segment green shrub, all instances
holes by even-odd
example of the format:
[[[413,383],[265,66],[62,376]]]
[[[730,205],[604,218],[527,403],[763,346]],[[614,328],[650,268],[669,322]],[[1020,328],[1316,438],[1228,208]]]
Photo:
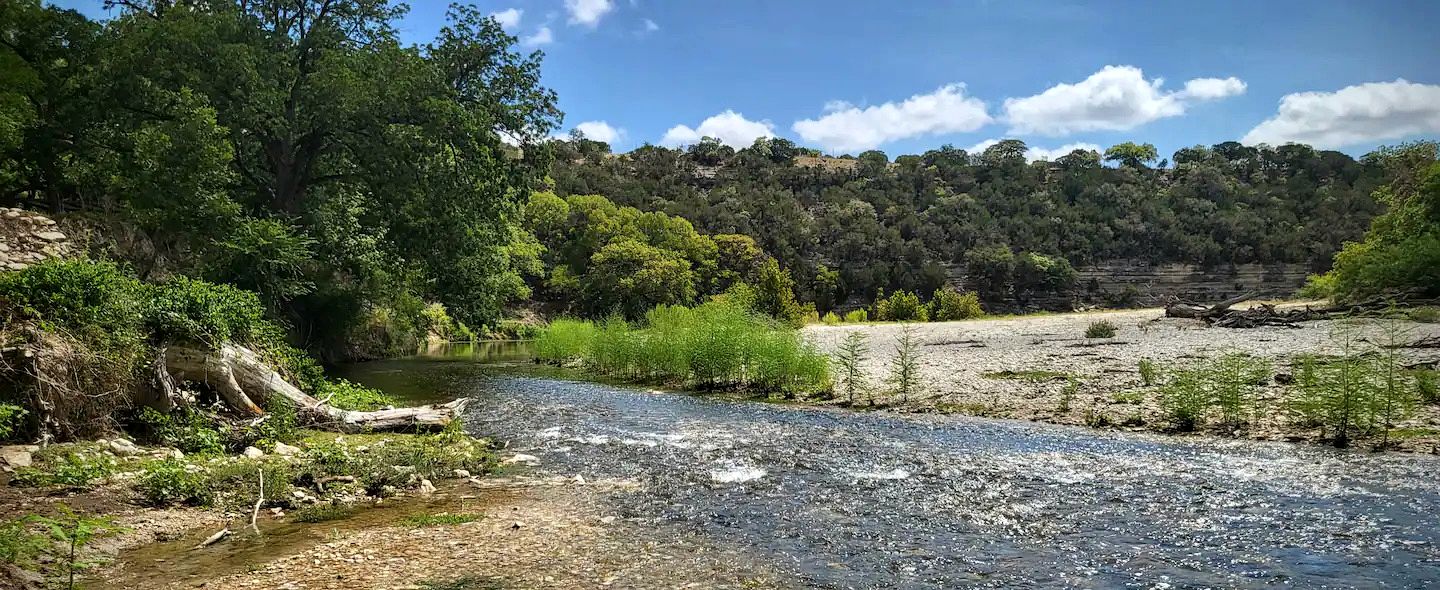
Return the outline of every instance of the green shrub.
[[[59,457],[37,456],[37,466],[19,469],[11,481],[12,485],[28,487],[61,486],[77,488],[90,488],[99,480],[103,480],[116,473],[117,463],[114,459],[96,451],[81,451],[65,450]]]
[[[1072,376],[1068,378],[1066,385],[1061,392],[1061,399],[1057,408],[1057,413],[1064,414],[1070,413],[1071,405],[1075,397],[1078,393],[1081,384],[1079,380]]]
[[[858,309],[848,312],[844,316],[844,323],[864,323],[869,321],[868,312],[864,309]]]
[[[1407,314],[1409,319],[1416,322],[1425,323],[1440,323],[1440,306],[1421,306],[1409,310]]]
[[[316,398],[327,400],[330,405],[345,410],[368,411],[378,410],[388,406],[393,406],[397,403],[392,397],[378,390],[360,385],[343,379],[324,380],[315,393]]]
[[[1143,385],[1148,386],[1152,386],[1157,382],[1159,375],[1159,370],[1155,362],[1149,359],[1141,359],[1138,364],[1138,368],[1141,379]]]
[[[26,570],[36,564],[37,558],[44,554],[51,545],[47,535],[36,530],[40,528],[34,515],[0,521],[0,563],[14,565]]]
[[[151,506],[165,506],[175,504],[184,504],[198,506],[207,506],[213,503],[214,495],[209,478],[202,468],[178,459],[165,459],[148,463],[135,482],[135,488],[144,503]]]
[[[891,371],[889,380],[893,387],[896,394],[900,396],[902,403],[908,403],[910,397],[920,392],[921,388],[919,370],[920,350],[921,344],[916,333],[915,325],[908,324],[902,327],[895,349],[895,353],[891,362]]]
[[[534,323],[521,320],[507,319],[499,322],[494,329],[487,334],[493,339],[508,340],[531,340],[536,338],[545,331],[545,327]]]
[[[928,311],[921,303],[919,297],[913,293],[905,291],[898,291],[887,297],[881,296],[874,302],[875,319],[881,321],[918,321],[923,322],[928,320]]]
[[[863,367],[868,353],[867,334],[858,330],[849,331],[834,355],[836,368],[843,379],[843,385],[848,403],[854,405],[857,392],[867,392],[868,388]]]
[[[1423,403],[1432,404],[1440,404],[1440,373],[1432,369],[1414,369],[1412,373],[1415,389],[1419,398]]]
[[[267,400],[265,408],[266,414],[260,421],[227,430],[226,448],[234,452],[243,451],[246,447],[253,446],[266,450],[273,448],[276,442],[294,442],[303,436],[296,408],[289,402],[278,397]]]
[[[980,317],[984,313],[977,294],[973,292],[961,293],[952,286],[946,285],[936,290],[930,304],[931,308],[930,317],[933,321],[955,321]]]
[[[142,307],[142,284],[112,263],[73,259],[47,261],[16,272],[0,273],[0,313],[8,313],[13,320],[34,320],[44,329],[61,329],[75,334],[85,341],[132,345],[141,341]]]
[[[1254,401],[1256,389],[1270,379],[1270,366],[1268,362],[1242,353],[1229,353],[1213,361],[1205,368],[1203,378],[1210,389],[1214,405],[1219,408],[1226,426],[1233,428],[1238,427],[1247,421],[1247,415],[1254,410]]]
[[[239,458],[227,460],[208,467],[204,484],[209,494],[208,504],[228,510],[248,510],[260,496],[260,473],[264,474],[264,489],[263,502],[270,503],[289,501],[297,474],[295,466],[281,458],[266,457],[258,460]]]
[[[828,312],[822,317],[821,321],[826,325],[830,325],[832,326],[841,324],[841,317],[832,311],[833,312]]]
[[[313,504],[299,509],[291,513],[290,518],[293,522],[306,523],[318,523],[344,519],[354,515],[358,511],[354,506],[333,501]]]
[[[25,432],[26,426],[25,417],[28,413],[24,408],[14,405],[0,403],[0,441],[9,441]]]
[[[1201,371],[1192,369],[1180,369],[1172,372],[1167,381],[1160,387],[1160,405],[1168,420],[1175,429],[1182,431],[1193,431],[1202,424],[1205,412],[1211,404],[1211,397],[1204,384],[1204,378]]]
[[[232,341],[246,344],[269,340],[279,340],[277,329],[264,318],[265,310],[256,294],[226,285],[222,285],[176,276],[163,283],[148,288],[145,311],[146,321],[152,334],[162,340],[192,341],[209,344]]]
[[[224,437],[220,428],[210,417],[197,410],[190,408],[179,408],[168,414],[165,414],[150,408],[142,408],[136,421],[148,440],[178,449],[188,454],[219,454],[225,451]]]
[[[1107,320],[1098,320],[1090,323],[1085,332],[1085,337],[1091,339],[1113,338],[1118,333],[1118,327],[1113,323]]]

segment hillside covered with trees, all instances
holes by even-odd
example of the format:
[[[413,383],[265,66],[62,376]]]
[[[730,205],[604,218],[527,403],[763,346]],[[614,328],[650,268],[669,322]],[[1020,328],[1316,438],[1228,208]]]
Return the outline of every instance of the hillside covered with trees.
[[[607,145],[577,136],[552,143],[556,154],[551,173],[557,195],[602,194],[619,204],[684,217],[704,232],[747,235],[794,273],[803,296],[827,310],[827,304],[853,297],[866,302],[881,290],[930,293],[944,281],[949,265],[967,268],[966,284],[991,301],[1069,287],[1074,267],[1102,260],[1130,258],[1218,267],[1247,263],[1299,263],[1323,273],[1344,242],[1358,239],[1382,206],[1371,194],[1391,179],[1393,154],[1378,152],[1357,160],[1341,152],[1316,150],[1303,145],[1246,146],[1233,142],[1181,149],[1162,162],[1152,145],[1119,144],[1101,153],[1079,149],[1053,161],[1027,162],[1025,143],[1006,139],[973,154],[950,146],[891,159],[879,150],[830,159],[780,138],[759,139],[750,147],[736,151],[710,138],[680,150],[648,145],[624,154],[611,154]],[[1409,151],[1433,155],[1434,145],[1418,144]]]

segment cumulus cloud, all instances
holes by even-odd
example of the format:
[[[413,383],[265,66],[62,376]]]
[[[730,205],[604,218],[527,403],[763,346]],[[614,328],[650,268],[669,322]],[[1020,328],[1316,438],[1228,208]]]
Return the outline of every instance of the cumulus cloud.
[[[1184,90],[1179,94],[1183,97],[1198,100],[1213,100],[1243,94],[1247,87],[1244,82],[1234,77],[1226,78],[1197,78],[1186,82]]]
[[[505,10],[496,12],[490,14],[505,30],[512,31],[519,27],[523,13],[523,10],[515,8],[510,8]]]
[[[651,32],[658,31],[661,27],[654,21],[647,18],[643,20],[643,27],[645,32]]]
[[[569,15],[569,24],[580,24],[592,28],[596,27],[604,16],[614,9],[614,3],[610,0],[565,0],[565,8]]]
[[[753,121],[746,119],[743,115],[732,110],[727,110],[719,114],[710,117],[701,122],[697,128],[692,128],[685,125],[676,125],[667,131],[660,142],[664,145],[674,146],[698,143],[702,137],[715,137],[728,146],[738,149],[748,147],[759,137],[775,137],[773,125],[767,121]]]
[[[528,47],[535,47],[549,44],[554,41],[553,33],[549,26],[540,26],[533,35],[527,36],[521,39],[521,44]]]
[[[818,144],[831,151],[854,151],[871,149],[891,141],[927,135],[973,131],[993,121],[982,101],[965,95],[965,84],[949,84],[927,94],[917,94],[901,102],[888,102],[880,105],[861,108],[842,101],[829,101],[823,110],[828,113],[816,119],[798,120],[791,128],[806,141]]]
[[[605,121],[587,121],[578,124],[574,127],[583,134],[585,138],[592,140],[613,144],[624,139],[626,132],[623,128],[614,127]],[[569,136],[556,136],[567,140]]]
[[[1107,66],[1080,82],[1072,84],[1061,83],[1033,96],[1007,99],[1004,104],[1005,119],[1010,123],[1010,133],[1057,136],[1083,131],[1108,130],[1127,130],[1152,121],[1183,114],[1188,104],[1194,101],[1215,99],[1242,93],[1246,86],[1238,79],[1199,78],[1189,81],[1181,92],[1162,91],[1163,79],[1146,80],[1141,69],[1131,66]]]
[[[1067,144],[1054,148],[1047,148],[1031,146],[1027,146],[1026,159],[1031,162],[1040,161],[1054,161],[1077,149],[1094,151],[1103,154],[1103,150],[1099,145],[1085,142],[1076,142]],[[981,153],[986,149],[998,143],[1000,139],[986,139],[972,146],[966,150],[968,154],[977,155]]]
[[[1261,123],[1244,136],[1242,141],[1248,144],[1261,143],[1278,144],[1293,142],[1309,144],[1317,148],[1328,149],[1396,139],[1423,134],[1440,133],[1440,85],[1419,84],[1398,79],[1392,82],[1377,82],[1349,86],[1334,92],[1306,92],[1290,94],[1281,98],[1277,114]]]

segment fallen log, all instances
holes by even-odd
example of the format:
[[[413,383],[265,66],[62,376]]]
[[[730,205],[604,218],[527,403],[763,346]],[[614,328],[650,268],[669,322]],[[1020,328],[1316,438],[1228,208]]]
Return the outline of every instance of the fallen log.
[[[1166,317],[1172,317],[1194,319],[1200,319],[1216,317],[1221,315],[1228,311],[1230,307],[1253,298],[1256,293],[1248,292],[1226,300],[1212,306],[1206,306],[1191,302],[1176,300],[1166,305]]]
[[[234,410],[256,416],[266,414],[260,404],[277,396],[287,401],[314,426],[349,433],[388,430],[437,430],[447,425],[462,412],[466,400],[462,399],[445,404],[366,411],[343,410],[308,395],[287,381],[254,352],[242,346],[226,343],[213,350],[173,345],[165,349],[165,366],[170,373],[179,378],[209,386]]]

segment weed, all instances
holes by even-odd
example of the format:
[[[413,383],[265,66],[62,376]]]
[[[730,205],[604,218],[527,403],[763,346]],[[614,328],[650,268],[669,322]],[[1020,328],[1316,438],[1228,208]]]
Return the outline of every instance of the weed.
[[[23,432],[25,428],[25,417],[28,413],[25,409],[19,406],[7,404],[0,404],[0,441],[7,441]]]
[[[1100,320],[1089,323],[1084,334],[1086,338],[1093,339],[1113,338],[1118,333],[1118,327],[1114,323],[1107,320]]]
[[[59,457],[46,460],[36,467],[18,469],[10,485],[30,487],[40,487],[56,485],[77,488],[90,488],[98,480],[104,480],[115,473],[118,464],[114,459],[96,451],[68,451]]]
[[[360,385],[343,379],[322,381],[314,395],[320,399],[325,400],[333,406],[345,410],[372,411],[395,405],[395,400],[387,394],[378,390]]]
[[[895,391],[901,398],[901,403],[908,403],[910,396],[919,392],[919,361],[921,357],[920,348],[921,344],[916,336],[916,327],[911,324],[906,324],[901,330],[900,336],[896,343],[895,353],[891,363],[890,383],[894,386]]]
[[[1157,382],[1159,375],[1159,369],[1155,362],[1149,359],[1141,359],[1138,364],[1138,368],[1143,386],[1152,386]]]
[[[480,520],[485,515],[476,513],[441,513],[430,515],[411,515],[400,520],[401,524],[417,528],[441,526],[450,526],[464,524]]]
[[[151,506],[162,506],[174,504],[185,504],[201,506],[210,505],[214,499],[214,494],[207,476],[202,468],[177,459],[165,459],[148,463],[137,479],[135,487],[144,503]]]
[[[1410,320],[1422,323],[1440,323],[1440,306],[1422,306],[1409,310],[1407,314]]]
[[[841,324],[841,320],[840,316],[833,312],[828,312],[820,319],[824,324],[833,326]]]
[[[1414,381],[1414,386],[1420,400],[1427,404],[1440,404],[1440,371],[1432,369],[1415,369],[1410,373]]]
[[[869,315],[867,310],[863,309],[858,309],[848,312],[844,316],[844,323],[864,323],[869,321]]]
[[[1143,403],[1145,395],[1144,391],[1136,390],[1117,392],[1112,395],[1112,402],[1119,404],[1123,404],[1138,405]]]
[[[983,373],[982,377],[990,379],[1021,380],[1036,383],[1055,380],[1069,379],[1072,376],[1068,373],[1045,370],[1022,370],[1018,371],[1010,370],[1003,370],[1001,371]]]
[[[302,523],[318,523],[343,519],[351,516],[358,510],[353,506],[337,502],[323,502],[304,507],[291,513],[291,521]]]
[[[1071,375],[1068,379],[1066,384],[1061,393],[1061,399],[1057,409],[1057,413],[1066,414],[1070,411],[1072,402],[1079,390],[1081,383]]]
[[[1247,414],[1253,410],[1255,389],[1268,380],[1270,375],[1270,366],[1268,362],[1242,353],[1232,353],[1225,355],[1214,361],[1205,369],[1203,377],[1211,392],[1214,404],[1220,409],[1223,420],[1228,428],[1236,428],[1246,422]]]
[[[843,385],[848,404],[854,405],[857,392],[868,391],[867,379],[862,367],[868,353],[867,334],[857,330],[848,332],[835,354],[835,363],[839,372],[843,377]]]
[[[1197,370],[1175,370],[1161,387],[1160,392],[1161,405],[1173,427],[1181,431],[1192,431],[1202,423],[1204,413],[1210,404],[1210,397],[1204,386],[1202,372]]]

